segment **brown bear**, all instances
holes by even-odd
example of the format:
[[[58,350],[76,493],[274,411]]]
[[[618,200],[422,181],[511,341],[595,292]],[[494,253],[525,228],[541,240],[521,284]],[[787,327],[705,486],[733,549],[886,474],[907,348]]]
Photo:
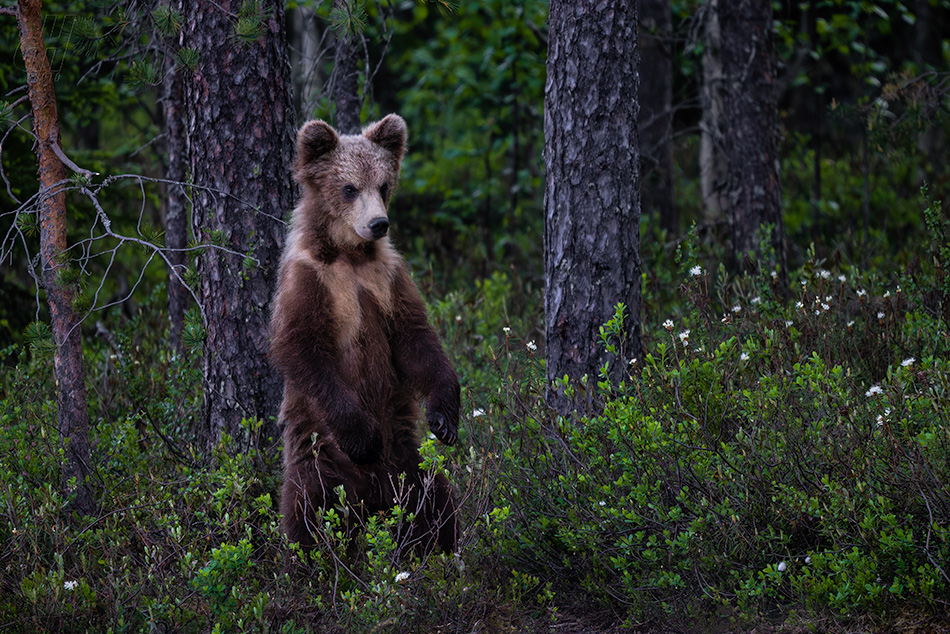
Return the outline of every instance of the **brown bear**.
[[[425,400],[428,426],[439,440],[451,446],[457,439],[460,398],[459,381],[428,319],[427,311],[404,261],[389,242],[387,213],[407,146],[407,129],[403,118],[391,114],[356,135],[340,135],[324,121],[310,121],[299,130],[293,176],[301,188],[301,200],[293,212],[272,313],[270,358],[285,380],[280,416],[283,438],[285,475],[280,504],[288,539],[306,548],[315,546],[318,509],[332,508],[339,498],[333,489],[342,485],[351,510],[351,527],[398,502],[414,519],[400,527],[399,548],[428,553],[435,545],[450,553],[456,546],[455,504],[447,478],[422,471],[417,430],[420,400]]]

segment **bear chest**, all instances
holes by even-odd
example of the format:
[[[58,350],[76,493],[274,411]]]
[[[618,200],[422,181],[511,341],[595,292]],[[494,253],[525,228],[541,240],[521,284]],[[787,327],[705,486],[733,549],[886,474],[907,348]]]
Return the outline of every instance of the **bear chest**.
[[[338,331],[337,341],[342,351],[351,350],[361,339],[381,337],[385,331],[385,323],[390,319],[392,311],[392,278],[388,271],[378,263],[372,263],[356,266],[343,262],[332,264],[325,272],[324,281],[328,288],[331,306],[329,308]]]

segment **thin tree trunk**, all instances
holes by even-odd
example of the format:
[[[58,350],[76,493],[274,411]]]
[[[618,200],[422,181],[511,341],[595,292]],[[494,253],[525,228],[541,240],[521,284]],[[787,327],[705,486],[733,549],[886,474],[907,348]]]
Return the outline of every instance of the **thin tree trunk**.
[[[192,222],[195,239],[202,244],[220,244],[236,254],[209,247],[198,256],[199,296],[207,319],[204,355],[205,422],[209,441],[214,445],[224,432],[240,439],[242,418],[256,417],[264,422],[264,437],[278,437],[272,419],[277,413],[282,389],[280,378],[267,361],[269,304],[274,289],[285,229],[284,217],[293,204],[294,192],[290,175],[295,124],[285,32],[284,3],[278,0],[261,0],[263,34],[255,41],[243,42],[236,38],[231,16],[242,6],[239,0],[181,2],[184,23],[183,44],[198,50],[198,68],[183,78],[185,101],[189,106],[185,119],[190,170],[194,188]]]
[[[812,91],[815,111],[814,115],[812,133],[813,165],[813,181],[812,202],[813,210],[812,233],[813,239],[818,239],[821,232],[821,216],[822,180],[821,157],[822,135],[824,108],[821,80],[822,69],[820,63],[814,65],[814,75]],[[817,19],[817,10],[813,3],[808,9],[807,22],[807,34],[811,41],[818,42]]]
[[[700,95],[702,110],[699,159],[701,194],[705,219],[708,224],[722,219],[723,211],[722,192],[726,180],[723,144],[723,74],[721,56],[722,43],[718,12],[719,0],[708,0],[704,8],[704,30],[703,71]]]
[[[305,119],[312,117],[325,80],[322,74],[321,60],[323,53],[321,40],[323,24],[317,17],[314,6],[306,3],[302,3],[290,11],[292,17],[288,22],[291,59],[295,89],[294,93],[296,113]]]
[[[626,334],[629,357],[640,357],[639,165],[637,127],[638,102],[637,3],[618,0],[596,3],[576,3],[571,0],[553,0],[550,4],[545,115],[546,171],[545,202],[545,287],[547,375],[553,381],[566,375],[575,381],[586,375],[591,393],[597,382],[600,367],[609,360],[612,380],[619,381],[625,370],[622,359],[610,358],[599,342],[599,328],[613,316],[616,303],[623,302],[627,309]],[[573,406],[563,394],[551,393],[552,404],[565,414]]]
[[[361,106],[358,77],[359,47],[353,33],[346,31],[336,33],[336,47],[333,74],[331,81],[331,100],[335,106],[336,118],[336,129],[345,134],[357,133],[361,126],[360,116]],[[334,0],[334,7],[341,11],[350,12],[350,2],[346,0]]]
[[[169,341],[174,351],[181,356],[182,350],[182,332],[186,308],[190,300],[189,291],[179,280],[188,262],[184,251],[188,238],[188,220],[187,197],[181,185],[169,183],[166,187],[165,206],[165,244],[168,258],[178,275],[169,270],[168,282]],[[174,60],[169,56],[165,76],[163,104],[167,160],[166,179],[173,182],[183,182],[186,177],[187,146],[182,118],[182,91],[181,70],[176,70]]]
[[[725,144],[728,174],[728,201],[733,242],[733,258],[741,270],[754,270],[758,265],[767,271],[777,270],[780,292],[786,294],[788,276],[786,263],[777,142],[778,132],[777,81],[772,42],[772,12],[770,3],[757,0],[719,0],[719,17],[722,39],[722,61],[725,84],[724,112],[726,125]],[[772,226],[769,240],[774,259],[765,260],[767,251],[758,240],[762,225]]]
[[[639,90],[640,100],[639,125],[642,189],[641,209],[674,237],[678,231],[678,219],[674,202],[674,171],[672,133],[672,29],[671,6],[669,0],[639,0],[640,48],[641,67],[650,70],[641,75]]]
[[[66,204],[63,186],[66,177],[66,168],[57,153],[60,141],[57,107],[50,66],[43,39],[40,0],[19,0],[17,13],[22,53],[27,74],[28,92],[32,108],[40,190],[39,202],[40,246],[42,281],[50,308],[52,330],[55,343],[54,369],[57,391],[57,420],[60,437],[66,445],[66,462],[62,475],[64,488],[75,477],[75,508],[82,512],[91,512],[92,502],[88,480],[90,471],[87,409],[81,339],[80,319],[73,309],[76,286],[62,278],[68,267]]]

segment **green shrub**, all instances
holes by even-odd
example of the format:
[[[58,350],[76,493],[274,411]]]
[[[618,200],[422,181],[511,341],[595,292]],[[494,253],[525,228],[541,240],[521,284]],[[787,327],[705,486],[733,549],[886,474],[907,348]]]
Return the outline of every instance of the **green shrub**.
[[[950,432],[941,412],[950,411],[945,323],[897,288],[871,299],[863,280],[824,270],[813,260],[800,272],[795,304],[785,307],[773,296],[771,277],[720,282],[718,302],[708,292],[713,276],[687,261],[683,295],[689,300],[680,320],[653,327],[645,358],[628,361],[629,378],[617,386],[601,380],[602,414],[575,420],[554,417],[537,396],[507,420],[498,504],[510,510],[501,546],[515,569],[553,583],[554,592],[570,606],[594,602],[632,622],[665,613],[698,617],[727,609],[750,619],[801,609],[847,617],[869,614],[889,615],[902,610],[937,611],[950,597],[948,526],[950,522]],[[604,345],[615,345],[620,330],[621,308],[605,329]],[[536,360],[521,359],[531,374]]]

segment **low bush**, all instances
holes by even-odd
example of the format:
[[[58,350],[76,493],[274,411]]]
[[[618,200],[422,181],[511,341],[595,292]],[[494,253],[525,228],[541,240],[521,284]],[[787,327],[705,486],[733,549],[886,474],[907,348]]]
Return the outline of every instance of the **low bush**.
[[[601,343],[628,372],[618,385],[600,377],[562,387],[600,406],[588,416],[558,417],[547,408],[539,325],[516,278],[498,274],[432,305],[432,314],[464,382],[464,406],[460,446],[446,449],[428,437],[422,448],[427,467],[444,471],[459,490],[461,536],[457,554],[419,558],[399,553],[397,536],[406,513],[400,507],[368,519],[360,532],[346,532],[346,502],[324,511],[317,550],[305,554],[284,542],[276,503],[281,477],[279,441],[263,438],[255,450],[226,437],[209,453],[195,432],[201,404],[199,359],[193,351],[175,357],[160,336],[161,311],[144,305],[141,315],[86,346],[97,510],[77,517],[59,484],[64,452],[57,433],[48,339],[39,328],[26,348],[7,348],[0,404],[0,622],[16,631],[187,632],[352,632],[545,631],[583,619],[588,627],[642,624],[657,619],[702,628],[788,622],[881,624],[941,618],[950,603],[950,436],[944,412],[950,411],[950,337],[946,320],[948,229],[939,205],[927,203],[933,243],[926,252],[933,264],[889,281],[851,269],[833,270],[813,254],[792,277],[792,298],[785,302],[771,274],[735,279],[698,261],[693,237],[681,243],[676,265],[654,272],[679,290],[644,319],[645,356],[626,357],[624,307],[603,327]],[[248,420],[246,438],[260,438],[262,421]]]

